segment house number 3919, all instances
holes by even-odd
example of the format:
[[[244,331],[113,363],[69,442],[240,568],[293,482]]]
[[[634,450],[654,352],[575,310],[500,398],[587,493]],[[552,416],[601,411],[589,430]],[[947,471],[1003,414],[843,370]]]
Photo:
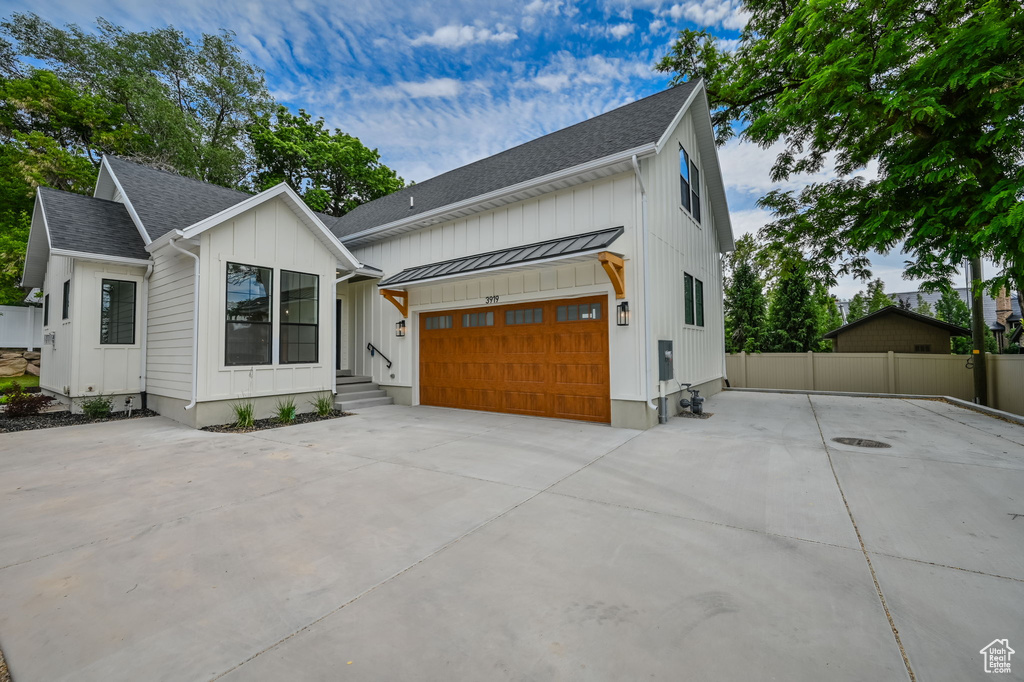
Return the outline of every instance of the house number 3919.
[[[494,295],[496,296],[487,296],[485,300],[487,304],[497,303],[499,300],[499,296]]]

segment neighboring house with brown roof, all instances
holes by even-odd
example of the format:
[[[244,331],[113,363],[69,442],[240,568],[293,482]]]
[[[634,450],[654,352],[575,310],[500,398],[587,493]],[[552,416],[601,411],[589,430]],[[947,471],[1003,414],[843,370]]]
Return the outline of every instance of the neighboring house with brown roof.
[[[733,238],[705,89],[693,80],[370,202],[339,218],[312,212],[285,183],[253,196],[105,156],[92,198],[45,189],[38,192],[21,285],[44,290],[44,337],[41,388],[76,409],[91,395],[116,396],[115,409],[131,401],[193,426],[229,422],[235,401],[252,400],[260,417],[269,415],[280,398],[292,396],[302,412],[318,393],[337,391],[341,410],[394,402],[571,418],[644,429],[657,423],[657,398],[679,393],[679,382],[689,382],[711,393],[721,387],[724,367],[721,254],[733,249]],[[662,341],[674,343],[674,358],[657,357]]]
[[[833,352],[854,353],[879,353],[891,351],[901,353],[950,353],[952,336],[970,336],[970,330],[943,321],[894,306],[889,306],[825,334],[823,338],[832,340]]]

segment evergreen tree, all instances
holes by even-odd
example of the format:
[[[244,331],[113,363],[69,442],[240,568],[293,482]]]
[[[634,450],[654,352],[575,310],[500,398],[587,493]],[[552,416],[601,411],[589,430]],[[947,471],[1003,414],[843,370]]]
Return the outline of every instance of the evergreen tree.
[[[819,338],[819,317],[805,263],[800,259],[786,266],[779,278],[778,284],[772,294],[768,314],[766,338],[763,349],[772,352],[805,352],[817,349]]]
[[[761,343],[766,314],[766,302],[763,290],[763,285],[749,259],[743,259],[734,264],[732,275],[725,293],[725,336],[727,352],[734,353],[743,351],[754,352],[761,350]]]
[[[936,316],[942,321],[969,329],[971,328],[971,313],[966,303],[952,287],[945,287],[936,306]],[[971,337],[951,337],[951,352],[955,354],[970,354],[973,346]],[[988,350],[988,341],[986,337],[986,350]],[[992,335],[989,330],[987,337]]]
[[[818,283],[815,288],[816,308],[818,312],[818,337],[843,325],[842,317],[836,300],[822,283]],[[830,352],[832,348],[832,340],[819,339],[818,350],[824,352]]]
[[[918,295],[917,298],[917,305],[914,311],[919,314],[929,316],[934,316],[934,313],[928,301]]]
[[[867,289],[867,311],[869,314],[895,304],[894,300],[884,292],[884,284],[881,279],[876,279],[869,283]]]
[[[847,317],[847,323],[850,323],[862,318],[867,314],[867,302],[863,292],[859,292],[854,295],[850,302]]]

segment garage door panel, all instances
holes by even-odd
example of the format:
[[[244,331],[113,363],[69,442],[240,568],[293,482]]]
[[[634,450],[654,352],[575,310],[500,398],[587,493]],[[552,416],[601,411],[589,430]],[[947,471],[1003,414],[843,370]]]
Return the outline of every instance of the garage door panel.
[[[420,400],[423,404],[603,422],[610,422],[608,322],[598,311],[605,311],[607,300],[604,296],[436,313],[420,316]],[[451,327],[439,328],[435,320],[427,330],[426,319],[450,315]],[[559,322],[559,307],[564,311]]]

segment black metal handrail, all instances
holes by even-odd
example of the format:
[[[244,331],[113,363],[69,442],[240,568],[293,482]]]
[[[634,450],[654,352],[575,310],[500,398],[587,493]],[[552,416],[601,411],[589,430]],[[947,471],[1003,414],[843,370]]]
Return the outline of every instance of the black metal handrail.
[[[375,354],[379,354],[384,360],[388,369],[392,368],[392,362],[378,349],[371,343],[367,343],[366,349],[370,352],[372,358]]]

